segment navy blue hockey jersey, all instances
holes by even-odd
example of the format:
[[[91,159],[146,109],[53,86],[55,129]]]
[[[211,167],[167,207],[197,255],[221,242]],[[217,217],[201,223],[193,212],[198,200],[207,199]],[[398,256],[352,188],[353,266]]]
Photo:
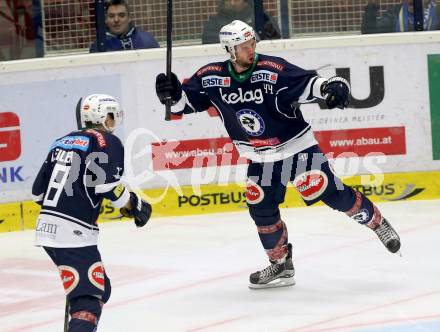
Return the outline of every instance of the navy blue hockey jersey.
[[[172,110],[174,114],[200,112],[212,106],[216,108],[230,137],[241,155],[255,161],[267,161],[284,159],[313,145],[317,144],[309,125],[304,119],[299,107],[301,103],[309,102],[320,96],[312,93],[320,90],[313,87],[315,82],[319,81],[316,71],[302,69],[278,57],[257,54],[253,64],[245,73],[236,74],[230,61],[211,63],[198,70],[183,86],[185,106],[181,100]]]
[[[127,189],[119,182],[124,170],[124,150],[121,141],[111,133],[89,129],[81,131],[72,132],[54,142],[33,184],[32,193],[36,201],[42,206],[36,225],[36,245],[42,245],[52,247],[78,247],[92,245],[96,245],[98,233],[97,220],[103,198],[109,198],[116,207],[121,207],[127,203],[129,196]]]

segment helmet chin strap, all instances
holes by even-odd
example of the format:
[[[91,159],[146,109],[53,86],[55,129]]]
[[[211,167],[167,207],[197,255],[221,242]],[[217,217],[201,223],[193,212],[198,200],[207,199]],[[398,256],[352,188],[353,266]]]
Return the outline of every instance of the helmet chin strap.
[[[111,133],[116,129],[116,125],[115,127],[108,127],[105,123],[105,122],[102,124],[103,126],[106,130],[107,131]]]
[[[227,47],[227,52],[228,52],[230,56],[230,61],[234,63],[235,63],[237,59],[234,51],[229,48],[231,47]]]

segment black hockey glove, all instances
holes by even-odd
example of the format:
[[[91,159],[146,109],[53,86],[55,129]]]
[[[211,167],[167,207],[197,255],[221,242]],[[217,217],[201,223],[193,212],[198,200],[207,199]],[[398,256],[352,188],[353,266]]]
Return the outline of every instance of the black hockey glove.
[[[130,192],[130,199],[131,209],[126,208],[124,207],[120,209],[120,213],[121,213],[123,217],[134,218],[137,227],[143,227],[147,223],[150,218],[152,212],[152,208],[150,204],[144,201],[134,192]]]
[[[166,103],[166,100],[171,99],[171,105],[175,104],[181,99],[182,93],[182,87],[180,82],[175,74],[171,73],[170,77],[162,73],[156,76],[156,93],[161,103],[164,104]]]
[[[330,110],[336,107],[342,109],[347,107],[350,101],[350,86],[347,80],[341,77],[334,77],[330,78],[325,82],[321,86],[321,94],[325,99],[326,104]]]

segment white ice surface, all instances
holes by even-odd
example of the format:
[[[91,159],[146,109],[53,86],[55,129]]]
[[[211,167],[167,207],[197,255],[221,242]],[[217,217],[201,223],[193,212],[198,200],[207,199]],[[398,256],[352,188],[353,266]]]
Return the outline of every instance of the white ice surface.
[[[113,285],[112,295],[103,312],[98,331],[139,332],[143,331],[188,332],[193,331],[294,332],[440,332],[440,200],[378,204],[382,212],[399,232],[402,240],[402,257],[388,253],[372,231],[356,224],[344,215],[323,207],[300,208],[283,210],[282,215],[289,228],[289,238],[292,243],[297,285],[290,287],[258,291],[248,289],[248,277],[250,273],[267,265],[267,260],[260,244],[256,229],[247,212],[171,218],[153,218],[145,228],[138,229],[131,223],[110,223],[101,225],[100,248],[104,263]],[[33,231],[0,234],[0,332],[34,331],[39,332],[61,332],[63,327],[64,307],[64,295],[57,271],[41,248],[32,247]]]

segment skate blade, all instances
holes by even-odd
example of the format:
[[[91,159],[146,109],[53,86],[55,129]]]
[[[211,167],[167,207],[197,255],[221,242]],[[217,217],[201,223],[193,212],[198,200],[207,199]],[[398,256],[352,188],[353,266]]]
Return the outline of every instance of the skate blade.
[[[275,288],[292,286],[296,284],[294,277],[292,276],[293,277],[279,278],[274,280],[266,284],[249,284],[249,288],[252,289],[264,289]]]

